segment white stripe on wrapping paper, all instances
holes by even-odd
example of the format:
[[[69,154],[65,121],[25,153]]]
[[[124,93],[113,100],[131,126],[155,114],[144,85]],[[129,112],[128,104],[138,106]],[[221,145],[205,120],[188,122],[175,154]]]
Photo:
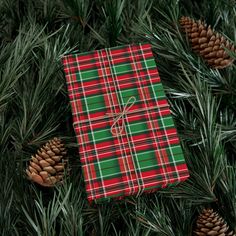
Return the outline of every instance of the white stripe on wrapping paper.
[[[129,47],[129,52],[133,61],[133,64],[136,75],[138,80],[139,86],[139,88],[142,88],[142,84],[140,80],[139,71],[140,71],[136,65],[136,55],[134,51],[133,52],[130,46]],[[151,129],[148,130],[153,132],[152,125],[152,120],[149,112],[146,112],[147,117],[148,115],[148,120],[146,121],[147,125],[149,122],[151,126]],[[150,82],[150,86],[148,86],[152,88],[153,91],[153,87],[151,79],[149,73],[148,75],[147,65],[145,61],[146,61],[144,57],[143,57],[144,59],[143,63],[144,61],[146,68],[145,68],[147,71],[147,76]],[[142,95],[143,98],[144,96],[144,100],[143,101],[145,106],[147,106],[144,108],[148,108],[148,106],[145,94],[144,90],[142,89],[137,91],[141,91]],[[139,165],[139,172],[141,176],[142,180],[143,178],[142,171]],[[142,52],[142,57],[143,55],[142,45],[141,47],[140,45],[140,50],[138,51],[139,53]],[[153,96],[156,101],[156,95],[154,90],[153,95]],[[141,194],[143,190],[144,192],[144,187],[141,192],[140,190],[140,192]],[[160,153],[160,150],[157,150],[158,153]],[[154,141],[157,145],[156,139]],[[140,59],[139,62],[141,63]],[[144,180],[143,183],[144,185]],[[155,67],[156,69],[156,66]],[[157,76],[157,73],[156,74]]]
[[[125,125],[124,127],[126,135],[126,139],[127,138],[130,151],[130,157],[131,157],[134,168],[137,184],[138,182],[139,192],[143,189],[141,187],[143,183],[143,180],[141,180],[142,184],[140,185],[138,180],[140,179],[137,172],[132,150],[134,150],[135,159],[136,157],[137,159],[137,155],[135,149],[136,148],[132,148],[130,143],[129,140],[129,136],[127,130],[128,128],[129,130],[129,125]],[[116,86],[115,86],[117,94],[117,98],[120,105],[120,98],[118,97],[121,97],[122,104],[124,104],[124,103],[121,91],[119,87],[119,84],[117,79],[116,66],[113,61],[113,60],[110,61],[113,63],[113,67],[110,63],[110,65],[114,72],[114,77],[112,76],[115,85],[118,85]],[[111,54],[111,50],[109,48],[109,52],[107,49],[107,52],[111,58],[113,59]],[[127,162],[129,169],[127,174],[129,174],[131,170],[131,169],[128,162]],[[131,181],[133,186],[135,187],[135,183],[133,181],[131,176]],[[130,195],[133,193],[134,189],[130,188]],[[132,136],[131,134],[130,138],[133,146],[133,143]],[[125,118],[124,120],[125,124],[127,121]],[[138,167],[139,169],[139,166],[137,162]],[[127,116],[126,114],[125,117]],[[122,142],[123,144],[123,139]],[[117,80],[117,84],[116,82]],[[124,156],[123,158],[125,158]],[[128,182],[129,184],[129,181]]]
[[[71,85],[75,82],[77,82],[77,79],[74,75],[78,74],[76,73],[78,72],[75,73],[71,74],[73,73],[69,74],[75,77],[74,78],[69,80],[72,81],[67,83],[70,85]],[[132,79],[136,79],[136,77],[129,76],[131,77],[129,77],[131,80],[132,82]],[[150,73],[151,76],[156,75],[156,71],[155,73]],[[98,77],[96,76],[92,77],[90,77],[90,79],[94,79]],[[126,78],[122,79],[118,80],[120,81],[123,81],[128,79]],[[92,86],[93,88],[93,85],[89,85],[85,88],[91,87]],[[68,91],[73,91],[73,87],[72,89],[68,89]],[[140,76],[141,78],[144,76]],[[127,71],[130,72],[132,71]],[[81,78],[82,80],[82,77]]]
[[[91,80],[97,78],[97,76],[86,76],[86,79],[82,73],[81,76],[81,77],[83,81]],[[133,72],[133,70],[128,70],[124,72],[124,71],[121,72],[116,75],[121,75],[126,73],[129,72]],[[157,67],[155,66],[150,66],[150,69],[154,68],[153,69]],[[77,72],[75,73],[71,73],[71,75],[76,75],[77,73]],[[112,74],[107,74],[107,76],[112,76]],[[71,69],[76,69],[77,67],[72,68],[74,67],[70,68]],[[66,71],[70,69],[65,69],[65,72],[68,72]],[[94,70],[94,71],[98,71],[96,70],[98,69]],[[93,71],[92,69],[91,71]]]
[[[91,96],[91,98],[95,98],[103,96],[100,93],[99,95],[95,95]],[[130,88],[132,89],[123,89],[122,91],[128,92],[133,90],[135,88]],[[89,92],[95,92],[99,89],[93,89],[95,90],[89,89]],[[84,98],[86,97],[80,97],[79,100],[85,100],[87,98],[89,97]],[[147,86],[143,86],[144,89],[152,87],[149,85]],[[114,95],[117,93],[115,92],[109,92],[109,94]],[[80,92],[76,92],[78,93],[74,93],[74,95],[78,95],[76,96],[80,95]],[[154,99],[147,99],[147,101],[151,101]],[[163,98],[161,97],[165,98],[165,96],[161,96],[158,98]],[[141,100],[136,100],[136,102],[139,102],[143,100]],[[69,91],[73,91],[73,89],[69,89]],[[160,90],[160,92],[163,92],[163,90]],[[90,87],[92,86],[88,86],[86,88]],[[122,85],[126,85],[128,84],[124,84]]]
[[[163,186],[164,180],[162,181],[163,180],[159,180],[157,181],[153,181],[150,183],[145,183],[145,185],[141,187],[145,188],[149,188],[147,187],[155,185],[158,186]],[[170,177],[169,179],[170,183],[171,181],[175,181],[175,184],[179,183],[181,180],[182,179],[184,179],[188,177],[189,176],[187,173],[184,177],[183,174],[180,180],[179,178],[179,181],[176,181],[176,178],[174,178]],[[117,190],[111,190],[108,192],[112,195],[114,195],[122,190],[119,189]],[[182,169],[184,170],[179,170],[179,173],[184,173],[188,170],[186,169]],[[148,176],[148,178],[143,177],[143,179],[146,179],[151,178],[156,176],[158,175],[152,175],[154,176],[149,175],[151,176]],[[103,197],[103,194],[97,194],[96,196],[97,198],[102,197]],[[115,186],[119,184],[121,183],[117,183],[115,184],[113,185]],[[112,184],[110,185],[106,185],[108,186],[112,186]],[[172,173],[174,172],[169,172]],[[98,189],[100,188],[95,188]]]
[[[163,176],[163,174],[154,174],[156,175],[152,175],[141,177],[144,179],[142,180],[148,179],[152,179],[154,177]],[[182,176],[180,180],[178,177],[173,178],[169,178],[170,180],[174,180],[178,179],[179,183],[181,180],[182,179],[189,176],[188,175],[188,174],[185,175],[187,176]],[[120,185],[120,182],[116,182],[118,183],[107,184],[106,186],[108,187]],[[164,184],[165,182],[165,180],[164,179],[160,180],[154,181],[154,179],[152,183],[149,184],[153,184],[153,182],[157,183],[158,184],[161,182],[159,181],[163,181]],[[181,172],[185,173],[187,170],[187,168],[183,169],[178,171]],[[168,171],[165,173],[170,174],[174,173],[172,172],[174,171]],[[102,187],[97,187],[94,189],[99,189]],[[85,182],[88,182],[86,179]],[[146,185],[145,183],[145,187],[147,187]],[[92,179],[95,180],[97,179]],[[144,187],[143,185],[142,187]],[[119,189],[118,191],[120,191]]]
[[[178,141],[178,137],[177,136],[169,139],[174,142],[177,141]],[[159,148],[159,150],[171,150],[168,148]],[[129,144],[126,142],[123,142],[119,144],[124,145]],[[104,154],[111,154],[112,156],[112,152],[104,152]],[[120,147],[117,145],[112,146],[115,148],[113,149],[118,148]],[[81,161],[85,161],[87,160],[81,157]],[[96,155],[92,155],[90,154],[91,159],[92,157],[96,157]],[[81,151],[81,154],[86,153],[87,153],[86,151],[84,152]],[[97,148],[97,151],[101,149],[103,148]],[[162,142],[160,142],[160,144],[164,143],[164,141]],[[137,147],[141,147],[143,146],[139,146]]]
[[[92,132],[91,134],[93,138],[93,141],[95,148],[96,157],[99,168],[100,177],[101,177],[100,179],[103,186],[104,186],[104,184],[102,176],[101,168],[99,162],[98,154],[96,148],[96,139],[95,141],[94,137]],[[85,95],[85,87],[83,86],[83,82],[81,79],[81,86],[83,93],[84,97]],[[83,167],[87,169],[87,173],[89,174],[90,173],[90,169],[87,165]],[[95,197],[96,195],[97,194],[93,194],[93,191],[90,191],[91,196]],[[86,110],[88,111],[88,107],[87,102],[85,99]],[[91,178],[88,182],[90,183],[90,186],[93,185],[93,181],[91,181]],[[83,150],[86,150],[84,146],[85,146],[85,143],[81,144],[83,145]],[[79,66],[77,67],[79,74],[80,72],[80,67]],[[104,197],[108,196],[107,195],[105,191],[104,192]],[[90,119],[90,115],[88,112],[88,119]],[[76,59],[76,60],[78,64],[79,64],[77,60],[78,60],[78,56]],[[90,126],[91,128],[91,121],[89,121]]]
[[[110,174],[104,175],[102,176],[103,180],[105,178],[113,177],[111,176],[115,176],[118,174],[116,173],[112,173],[114,174]],[[150,166],[146,166],[139,169],[142,171],[146,171],[144,170],[152,167],[154,166],[152,165],[148,165]],[[173,162],[163,162],[163,165],[173,164]],[[153,177],[158,176],[163,176],[164,173],[160,173],[162,174],[153,175]],[[179,163],[183,162],[183,160],[178,160],[175,162]],[[127,172],[125,171],[121,171],[118,173],[124,174]],[[95,180],[101,179],[98,177],[96,178],[91,179],[94,181]],[[173,173],[173,171],[167,171],[168,175],[169,174]],[[93,163],[92,163],[88,165],[90,166],[97,165]],[[145,179],[145,177],[142,176],[142,179],[139,180]],[[101,160],[100,164],[104,163]],[[97,187],[97,189],[101,188],[102,187]],[[150,176],[146,177],[147,178],[150,178],[148,177]],[[121,158],[120,156],[119,158]],[[110,159],[109,161],[111,161]],[[178,178],[177,176],[176,178]],[[143,183],[144,185],[144,182]],[[107,185],[106,186],[107,188]]]
[[[107,79],[107,73],[105,66],[104,58],[100,53],[100,51],[98,51],[98,53],[99,57],[97,58],[99,61],[99,62],[101,65],[100,69],[102,73],[103,80],[106,81]],[[112,108],[114,108],[113,103],[114,105],[114,101],[112,96],[110,96],[109,86],[105,86],[107,96],[111,98],[111,101],[110,99],[108,100],[109,104],[109,107],[111,107],[111,110],[113,113],[113,109]],[[102,190],[103,195],[105,195],[106,191],[105,192],[106,187],[104,183],[102,181],[102,186],[98,187],[98,189]],[[120,145],[117,147],[121,149],[119,150],[123,150],[124,147],[121,147]],[[94,196],[94,198],[98,197],[96,196],[98,195]],[[107,56],[108,55],[104,56],[107,57]],[[97,176],[96,180],[98,178]],[[102,175],[103,177],[103,172]],[[96,146],[95,148],[97,148]],[[98,161],[100,161],[99,159]],[[103,95],[104,97],[104,94]],[[96,141],[97,143],[97,140]],[[100,176],[99,177],[100,179]]]
[[[81,101],[87,100],[88,101],[88,99],[91,100],[89,99],[93,100],[93,97],[87,97],[87,99],[86,98],[80,98],[80,102]],[[89,103],[90,105],[94,104],[98,105],[101,104],[101,105],[103,104],[99,102],[95,102],[93,103]],[[96,95],[98,96],[94,96],[94,99],[99,98],[102,96],[100,95]],[[145,108],[141,108],[141,109],[146,110],[150,110],[150,109],[148,106],[147,108],[143,109]],[[164,96],[160,96],[159,98],[164,100],[165,98]],[[112,107],[117,106],[119,105],[114,105],[111,107],[107,107],[110,108],[114,108]],[[142,100],[138,100],[134,103],[140,102]],[[152,99],[147,99],[147,101],[152,101]],[[90,111],[95,111],[98,109],[93,109]],[[126,104],[118,104],[123,106]],[[167,105],[162,105],[165,107],[167,107]],[[126,98],[131,98],[129,97],[123,97]],[[155,108],[158,109],[157,105]],[[112,94],[116,94],[114,93],[109,93]]]
[[[119,157],[120,161],[121,159],[123,163],[123,168],[126,170],[122,173],[125,173],[127,177],[128,178],[129,178],[130,172],[129,170],[131,169],[129,163],[127,162],[125,157],[128,155],[127,152],[126,148],[122,139],[124,137],[120,136],[117,136],[118,141],[119,141],[118,145],[113,145],[115,146],[119,146],[122,154],[124,153],[124,156]],[[110,71],[111,69],[113,83],[115,88],[117,88],[115,81],[116,81],[116,73],[114,70],[114,67],[112,67],[110,57],[110,51],[106,50],[106,54],[109,64]],[[131,181],[126,181],[127,184],[130,191],[130,195],[132,192],[132,186],[134,186],[134,183]],[[116,89],[116,91],[115,95],[118,101],[120,111],[121,110],[122,110],[121,104],[119,100],[119,95]],[[111,93],[111,88],[108,86],[109,90],[109,96]],[[111,85],[109,83],[106,85]],[[113,100],[113,104],[115,104],[114,102]],[[106,75],[109,76],[109,74]],[[114,97],[112,96],[111,96],[112,98]],[[113,114],[113,111],[112,112]],[[119,129],[119,126],[118,127]]]
[[[170,151],[173,158],[173,154],[171,149],[171,145],[169,141],[169,139],[167,139],[168,147],[166,145],[166,149],[167,147]],[[175,169],[175,171],[174,171],[177,175],[178,176],[178,180],[180,180],[180,178],[179,174],[177,170],[175,161],[173,162]],[[147,69],[148,72],[151,69],[147,67],[146,61],[145,59],[143,50],[141,49],[145,65]],[[162,115],[160,115],[161,122],[164,128],[164,126],[163,123],[164,125],[163,119],[164,119]],[[153,86],[151,86],[151,87],[153,91],[154,95],[155,93],[155,91]],[[167,136],[167,131],[165,127],[164,130],[164,131]],[[168,184],[169,176],[167,178],[167,183],[165,184]],[[151,85],[152,85],[152,80],[150,80]],[[157,97],[155,95],[155,97],[157,101]],[[171,118],[172,120],[172,117]],[[177,131],[176,132],[177,134]],[[174,161],[174,158],[173,159]]]
[[[83,62],[81,59],[79,64],[78,64],[80,68],[80,70],[81,70],[85,69],[83,67],[87,68],[89,66],[93,66],[94,64],[94,62],[91,62],[91,58],[90,57],[89,61],[90,62],[83,65],[81,65]],[[117,66],[115,67],[127,66],[127,65],[129,66],[133,64],[132,62],[128,63],[121,62],[121,64],[114,64]],[[119,58],[113,59],[114,63],[116,63],[115,61],[124,60],[126,60],[126,57],[122,57],[124,58]],[[77,69],[77,66],[70,66],[69,64],[68,68],[71,69]],[[148,62],[153,60],[153,58],[148,58],[150,59],[144,59]],[[95,69],[91,69],[90,72],[94,72],[98,71]],[[111,68],[107,66],[102,67],[105,69],[107,68]],[[93,59],[99,59],[99,57],[93,57]],[[103,60],[103,62],[108,62],[110,61]],[[70,62],[72,63],[68,63],[73,65],[74,63],[75,62]],[[148,56],[151,56],[151,54],[150,52]],[[101,57],[101,59],[103,59],[106,57]],[[106,52],[108,51],[105,48]],[[112,74],[108,74],[106,75],[110,75]]]
[[[141,108],[134,110],[128,111],[127,114],[131,114],[143,111],[151,110],[158,109],[156,110],[160,109],[159,111],[155,111],[160,113],[160,114],[168,110],[169,110],[169,106],[165,105],[160,106],[156,107],[158,106],[153,107],[153,105],[151,108],[151,106],[147,108]],[[98,117],[90,119],[93,121],[97,121],[95,120],[106,118],[106,117],[102,116],[103,117]],[[75,122],[75,124],[82,123],[86,122],[88,120],[80,120],[82,121]],[[76,112],[78,113],[72,112],[72,114],[84,114],[84,112]],[[100,110],[100,108],[96,108],[98,109],[91,109],[92,112]],[[114,104],[113,106],[110,106],[106,107],[111,109],[114,108]],[[81,101],[80,99],[76,99],[72,102]],[[165,110],[161,108],[166,108]],[[108,115],[107,117],[108,118]]]
[[[146,154],[150,153],[150,154],[154,152],[155,150],[153,149],[151,150],[146,150],[141,152],[141,151],[137,154]],[[102,159],[101,158],[100,163],[104,163],[112,161],[109,159]],[[173,162],[167,161],[169,162],[163,162],[166,166],[166,164],[170,164]],[[93,162],[91,163],[88,164],[90,165],[94,165],[95,163]],[[108,154],[111,152],[104,152],[104,154]],[[177,154],[182,155],[182,150],[179,154],[178,152]],[[177,161],[179,162],[183,162],[182,158],[181,160]],[[94,155],[91,155],[92,158]],[[176,146],[176,148],[178,147],[180,146]],[[159,149],[163,149],[165,148],[161,148]],[[147,160],[149,160],[148,158]],[[145,166],[144,168],[146,168]],[[117,174],[116,172],[115,174]]]
[[[103,154],[111,154],[111,156],[113,152],[105,152],[104,150]],[[146,146],[146,142],[145,145],[136,145],[140,148]],[[172,150],[173,149],[178,147],[179,149],[179,145],[175,146],[172,146]],[[178,139],[178,137],[176,137],[170,140],[174,140],[173,141]],[[160,148],[160,150],[166,150],[166,148]],[[91,155],[90,153],[90,157],[94,157],[96,155]],[[102,148],[97,148],[98,152],[100,149],[104,149]],[[122,144],[129,144],[124,142],[123,142]],[[116,147],[116,145],[114,145],[114,150]],[[86,151],[82,152],[82,151],[79,153],[83,153]],[[182,150],[181,152],[178,154],[182,154]],[[83,158],[80,159],[83,160]]]
[[[166,135],[156,135],[154,136],[158,138],[171,136],[171,135],[176,134],[176,132],[172,132],[174,133],[170,133],[168,136]],[[129,135],[135,134],[142,133],[142,131],[134,131],[132,132],[130,131],[125,133]],[[93,133],[97,132],[95,133],[103,132],[104,130],[106,131],[110,131],[110,128],[106,129],[101,130],[103,131],[96,131],[94,132],[93,130]],[[106,138],[99,138],[101,139],[96,139],[96,141],[104,141],[108,139]],[[153,131],[159,130],[160,129],[154,128],[153,127]],[[173,127],[174,129],[174,125],[170,125],[172,126],[164,126],[167,127]],[[91,143],[91,141],[89,142],[84,142],[87,144]],[[83,134],[79,134],[81,135],[77,135],[79,136],[83,136]],[[150,121],[145,122],[148,123],[152,121]],[[160,143],[163,141],[159,141]],[[80,127],[81,129],[83,128],[81,127]],[[164,127],[159,127],[162,128]],[[163,130],[164,132],[164,129]]]
[[[76,125],[80,125],[84,124],[85,127],[87,122],[88,123],[90,121],[96,121],[101,120],[99,124],[107,123],[107,120],[105,120],[111,118],[107,115],[103,116],[100,116],[89,119],[91,120],[86,119],[75,122],[74,123],[73,125],[76,126]],[[153,110],[158,108],[156,107],[151,107],[148,109],[144,109],[129,111],[127,114],[127,115],[132,114],[134,115],[132,117],[136,117],[135,118],[140,116],[140,114],[135,115],[133,114],[140,112],[145,111],[149,110],[147,111]],[[170,109],[168,108],[164,109],[160,111],[152,111],[152,114],[159,113],[160,115]],[[79,114],[83,114],[82,112],[78,113],[72,113],[75,115]],[[163,118],[166,119],[170,117],[168,116],[167,116]],[[145,122],[141,122],[139,124],[143,123]],[[138,123],[134,123],[134,125],[136,124]],[[111,107],[112,108],[115,106]],[[93,109],[92,111],[94,111]],[[161,129],[161,126],[160,127]]]
[[[157,141],[155,138],[155,142],[158,148],[158,151],[157,149],[160,158],[159,159],[161,163],[159,164],[161,165],[163,169],[166,182],[165,183],[167,186],[168,182],[168,178],[166,174],[165,165],[163,163],[162,156],[162,152],[160,152],[160,148],[159,143],[160,143],[159,139],[157,143]],[[140,50],[142,53],[142,54],[144,61],[145,67],[147,71],[148,76],[150,81],[152,92],[153,92],[156,103],[158,103],[158,100],[153,86],[152,81],[149,74],[149,69],[151,68],[147,67],[146,59],[145,61],[144,53],[142,48],[140,48]],[[154,123],[152,128],[153,136],[156,137],[157,137],[154,131],[155,124]],[[161,120],[162,118],[161,113],[159,117]],[[135,60],[135,58],[132,59]]]
[[[110,95],[109,86],[106,86],[110,84],[107,81],[107,72],[105,66],[104,58],[105,57],[101,56],[100,51],[98,51],[99,56],[98,60],[99,58],[99,63],[101,64],[101,68],[100,69],[103,75],[103,77],[102,75],[104,81],[106,81],[106,83],[105,87],[107,96],[109,96]],[[111,109],[112,113],[114,108],[113,103],[114,105],[113,97],[111,97],[111,102],[109,98],[109,101],[108,99],[109,107],[111,107]],[[105,189],[106,187],[102,182],[102,186],[98,187],[98,188],[101,192],[101,189],[103,193],[107,191]],[[118,148],[122,149],[123,148],[119,146]],[[97,179],[101,177],[100,176],[98,177],[97,178]],[[107,56],[106,54],[105,59]],[[95,198],[97,197],[95,196],[94,196]],[[96,146],[95,148],[97,148]],[[104,94],[103,95],[104,97]],[[103,177],[103,174],[102,175]]]
[[[173,137],[169,137],[170,141],[174,142],[177,141],[178,141],[178,136],[176,135]],[[160,141],[159,143],[160,145],[166,143],[166,141]],[[119,144],[125,145],[130,143],[124,142],[123,142]],[[116,144],[113,145],[114,148],[118,148],[119,146]],[[162,150],[169,149],[168,146],[167,148],[163,149],[165,148],[159,148],[159,150]],[[148,139],[144,139],[142,140],[146,140]],[[152,140],[150,139],[149,139],[147,140]],[[99,149],[100,148],[96,149],[99,150]],[[81,153],[83,153],[82,151]]]
[[[100,61],[100,58],[103,59],[106,59],[107,55],[104,56],[99,53],[102,51],[107,49],[100,49],[102,50],[97,50],[97,51],[99,55],[99,57],[95,56],[93,56],[93,59],[99,59]],[[87,62],[86,65],[92,65],[95,63],[87,63],[91,61],[91,57],[90,57],[86,59],[79,58],[80,60],[80,62]],[[71,55],[67,55],[63,57],[68,61],[67,65],[68,65],[71,67],[69,68],[74,68],[70,66],[72,64],[74,64],[74,62],[69,62],[68,59],[68,58],[72,56]],[[124,55],[124,52],[118,53],[114,53],[114,51],[113,52],[112,51],[113,55],[113,56]],[[123,56],[125,57],[119,57],[114,60],[114,61],[117,60],[123,60],[127,58],[127,57]],[[152,53],[151,52],[147,52],[146,54],[145,52],[145,55],[150,56],[152,56]],[[139,48],[138,50],[133,49],[132,51],[135,52],[139,52]],[[82,53],[78,53],[77,55],[83,56]],[[150,50],[150,48],[146,49],[144,50]],[[115,48],[112,48],[113,51]],[[85,57],[87,54],[86,52],[86,55],[84,54]],[[76,56],[76,55],[77,54],[73,55]],[[80,67],[81,69],[81,64]],[[89,51],[88,53],[90,53]],[[92,51],[91,53],[93,53]],[[147,60],[146,58],[145,60]],[[106,60],[102,60],[104,61]]]
[[[98,88],[92,89],[90,89],[94,87],[97,85],[87,85],[86,88],[88,91],[94,93],[92,92],[97,92],[98,90]],[[130,82],[132,83],[123,83],[122,86],[129,86],[133,85],[134,81]],[[135,88],[130,87],[132,88],[130,88],[122,89],[127,92],[134,90],[133,89]],[[149,85],[145,85],[147,86],[143,86],[143,88],[148,88],[151,86]],[[73,86],[70,90],[69,88],[68,91],[73,91],[74,93],[74,89]],[[93,95],[94,97],[98,97],[102,95],[100,94],[98,95]],[[115,94],[115,92],[110,92],[110,94]],[[163,90],[161,87],[160,92],[164,91]],[[77,94],[75,95],[79,94],[79,92],[74,94]],[[70,83],[70,84],[74,84],[72,83],[74,82]],[[137,100],[135,101],[139,101],[141,100]],[[127,80],[126,78],[125,80]]]

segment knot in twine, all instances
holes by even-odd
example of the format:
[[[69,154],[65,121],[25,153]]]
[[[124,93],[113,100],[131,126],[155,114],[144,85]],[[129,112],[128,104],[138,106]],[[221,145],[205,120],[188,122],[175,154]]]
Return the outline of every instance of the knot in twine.
[[[123,109],[123,111],[116,113],[106,113],[107,115],[112,117],[116,117],[113,124],[112,125],[110,130],[111,132],[114,136],[118,136],[122,135],[122,133],[125,127],[125,115],[129,113],[128,112],[132,106],[133,106],[136,101],[136,98],[133,96],[131,96],[127,101]],[[121,126],[117,127],[116,128],[116,124],[119,124],[120,119],[122,122]]]

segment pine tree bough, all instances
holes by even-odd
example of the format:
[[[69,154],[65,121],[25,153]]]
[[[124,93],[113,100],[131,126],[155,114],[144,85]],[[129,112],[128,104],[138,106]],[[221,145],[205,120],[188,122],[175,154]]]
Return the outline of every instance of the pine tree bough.
[[[67,162],[66,158],[65,157],[67,153],[63,143],[62,143],[60,139],[56,137],[49,141],[41,148],[36,152],[38,153],[33,156],[32,156],[28,167],[26,171],[26,173],[29,179],[34,182],[45,187],[52,187],[57,183],[62,181]]]
[[[204,209],[200,215],[199,215],[197,220],[195,229],[193,235],[196,236],[236,236],[236,235],[233,231],[229,231],[229,228],[227,224],[222,217],[217,214],[219,213],[214,212],[213,209]]]
[[[220,69],[227,67],[233,63],[234,59],[230,57],[230,56],[225,49],[226,48],[232,52],[236,52],[235,46],[231,43],[225,37],[220,35],[219,33],[215,32],[211,29],[211,26],[207,26],[204,22],[200,21],[196,21],[188,17],[183,16],[180,20],[180,24],[182,29],[187,35],[191,43],[193,51],[199,54],[206,61],[209,66],[213,68]]]

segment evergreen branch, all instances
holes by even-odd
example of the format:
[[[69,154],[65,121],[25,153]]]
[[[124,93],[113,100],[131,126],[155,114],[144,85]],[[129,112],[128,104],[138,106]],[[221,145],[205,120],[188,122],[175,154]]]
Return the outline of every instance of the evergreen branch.
[[[222,215],[226,216],[230,224],[232,229],[236,230],[236,187],[235,183],[236,173],[236,166],[227,165],[224,171],[221,176],[220,180],[218,182],[218,188],[217,196],[219,200],[219,204],[221,212]],[[225,194],[220,194],[223,192]]]
[[[147,209],[140,209],[140,211],[137,211],[133,217],[135,217],[142,224],[158,234],[158,235],[169,236],[174,236],[175,234],[171,226],[171,221],[162,204],[160,199],[156,198],[154,203],[153,201],[150,207],[148,212]]]
[[[81,190],[77,185],[73,185],[66,182],[64,184],[58,191],[62,192],[61,196],[61,200],[62,202],[70,189],[71,189],[70,193],[64,204],[62,208],[62,215],[61,213],[60,218],[61,226],[60,235],[64,236],[65,235],[83,235],[86,228],[84,225],[83,213],[83,209],[85,206],[85,202],[84,197]]]
[[[83,27],[85,27],[90,18],[93,5],[93,2],[86,0],[59,0],[59,3],[61,7],[63,10],[62,16],[66,17],[70,17],[75,20],[80,22]]]
[[[56,223],[60,213],[61,213],[62,209],[67,201],[71,191],[71,187],[69,187],[68,192],[63,196],[63,200],[61,201],[62,196],[62,192],[54,192],[53,198],[52,199],[48,204],[47,209],[44,205],[44,202],[41,194],[38,195],[35,191],[36,196],[35,205],[35,213],[33,216],[28,213],[28,209],[23,206],[22,207],[23,212],[25,216],[28,221],[30,227],[32,227],[33,232],[34,232],[39,236],[50,236],[57,235],[56,230]]]
[[[109,46],[115,46],[119,36],[122,30],[123,16],[123,11],[125,0],[115,0],[113,1],[105,1],[103,6],[102,7],[102,11],[104,15],[106,31],[107,31],[107,35],[109,40]]]
[[[0,154],[1,159],[0,164],[0,182],[1,180],[0,190],[1,194],[0,195],[0,221],[1,235],[5,236],[12,235],[20,235],[18,224],[20,220],[19,217],[19,213],[17,209],[17,195],[16,188],[17,188],[16,184],[17,176],[15,175],[16,171],[16,164],[15,160],[14,155],[13,153],[8,151],[3,154]],[[7,167],[11,166],[11,169]]]
[[[19,235],[16,227],[17,217],[18,219],[17,215],[13,216],[13,210],[14,206],[13,199],[15,196],[13,192],[13,180],[8,177],[10,176],[5,176],[5,180],[6,181],[2,180],[1,189],[0,187],[1,192],[0,203],[1,201],[0,214],[0,226],[2,230],[1,235],[5,236],[12,235]]]
[[[15,88],[16,99],[14,101],[16,117],[13,122],[14,126],[12,136],[14,143],[16,149],[21,149],[25,145],[31,143],[31,145],[35,142],[43,141],[48,138],[54,133],[55,133],[60,124],[60,120],[68,110],[68,106],[67,101],[64,96],[65,92],[63,75],[60,68],[59,61],[64,53],[71,50],[68,46],[68,41],[66,38],[67,29],[56,39],[50,34],[50,38],[39,37],[38,39],[41,43],[39,48],[32,50],[33,54],[31,57],[32,62],[32,66],[25,76],[25,79],[16,85]],[[51,113],[54,114],[48,118],[47,110],[52,108],[55,107],[55,112]],[[57,104],[60,104],[59,109],[57,108]],[[44,127],[42,128],[42,123],[44,123]],[[48,62],[53,62],[52,64]]]

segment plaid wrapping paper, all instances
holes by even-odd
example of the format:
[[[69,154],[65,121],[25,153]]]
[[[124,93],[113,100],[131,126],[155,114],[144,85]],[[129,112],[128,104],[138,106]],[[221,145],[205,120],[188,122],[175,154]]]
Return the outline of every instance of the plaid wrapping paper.
[[[66,77],[69,96],[72,108],[74,127],[77,138],[88,200],[98,202],[105,199],[130,195],[138,195],[143,192],[165,187],[185,180],[189,175],[177,134],[152,53],[150,45],[146,44],[129,45],[83,53],[66,55],[62,58]]]

